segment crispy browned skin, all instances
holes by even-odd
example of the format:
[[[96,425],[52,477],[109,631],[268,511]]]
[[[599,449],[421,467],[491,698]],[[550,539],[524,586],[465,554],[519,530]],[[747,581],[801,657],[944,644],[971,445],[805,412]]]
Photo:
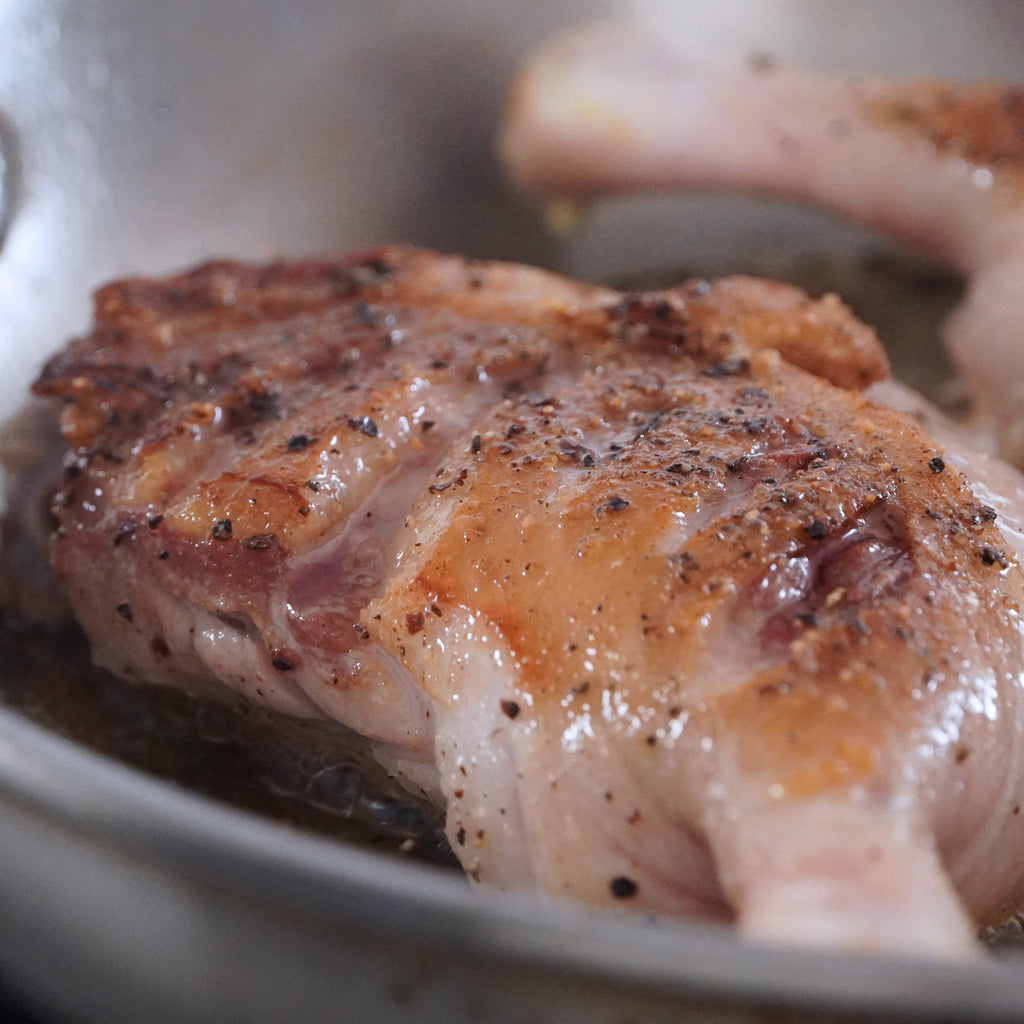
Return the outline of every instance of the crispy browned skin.
[[[35,391],[64,399],[63,428],[72,454],[58,503],[54,561],[100,660],[124,676],[239,692],[293,713],[334,717],[370,737],[387,766],[447,805],[451,841],[472,876],[660,910],[731,916],[771,933],[799,868],[829,891],[834,873],[854,896],[847,938],[876,935],[860,916],[901,871],[917,880],[897,945],[931,928],[959,950],[964,928],[936,861],[941,856],[973,912],[989,919],[1018,899],[1020,826],[1009,808],[1023,790],[1017,763],[1021,575],[992,514],[910,418],[871,404],[856,389],[886,373],[876,339],[834,299],[814,301],[790,287],[742,278],[629,296],[524,268],[390,248],[348,259],[255,267],[219,262],[164,281],[123,281],[98,293],[96,329],[50,360]],[[1006,839],[983,877],[974,865]]]
[[[978,167],[990,167],[996,172],[1011,172],[1018,177],[1024,169],[1024,90],[1021,86],[996,81],[968,84],[940,79],[925,79],[909,82],[888,82],[868,81],[861,86],[872,114],[883,122],[927,139],[941,153],[960,158]]]
[[[741,375],[753,348],[768,345],[843,386],[862,386],[884,375],[887,363],[876,338],[832,297],[815,302],[788,286],[742,278],[695,283],[663,297],[627,297],[522,267],[467,262],[414,251],[388,250],[342,261],[277,264],[260,268],[217,262],[164,282],[139,279],[111,285],[96,295],[96,330],[51,360],[36,385],[36,393],[64,397],[63,433],[88,470],[86,486],[100,485],[110,542],[144,543],[165,556],[155,575],[203,592],[211,606],[220,605],[223,586],[237,584],[241,592],[232,607],[251,615],[284,565],[336,533],[387,479],[416,473],[425,487],[452,438],[472,428],[471,417],[509,396],[523,402],[587,363],[654,358],[672,364],[694,356],[710,371]],[[370,581],[297,616],[296,628],[307,633],[320,613],[334,617],[340,600],[350,617],[379,586],[379,572]],[[387,499],[371,531],[381,541],[381,518],[401,519]],[[348,648],[352,636],[333,627],[322,642]],[[89,544],[106,543],[94,517],[89,517]],[[193,557],[217,573],[196,572]],[[232,543],[208,543],[225,537],[229,522]]]

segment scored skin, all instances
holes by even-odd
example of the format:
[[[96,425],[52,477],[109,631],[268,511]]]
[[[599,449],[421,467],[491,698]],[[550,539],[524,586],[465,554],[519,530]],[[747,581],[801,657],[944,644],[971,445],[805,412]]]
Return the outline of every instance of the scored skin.
[[[970,948],[969,928],[939,861],[977,922],[997,921],[1017,904],[1021,892],[1020,569],[991,514],[910,418],[873,405],[855,391],[886,372],[878,342],[833,300],[812,301],[790,287],[738,278],[631,297],[526,269],[394,248],[343,261],[249,267],[219,262],[166,281],[125,281],[98,294],[96,330],[50,361],[35,390],[64,399],[63,428],[73,454],[57,507],[54,562],[100,662],[126,677],[242,694],[291,713],[334,718],[369,737],[385,765],[447,807],[451,843],[471,876],[511,887],[526,885],[597,903],[737,920],[751,935],[951,953]]]

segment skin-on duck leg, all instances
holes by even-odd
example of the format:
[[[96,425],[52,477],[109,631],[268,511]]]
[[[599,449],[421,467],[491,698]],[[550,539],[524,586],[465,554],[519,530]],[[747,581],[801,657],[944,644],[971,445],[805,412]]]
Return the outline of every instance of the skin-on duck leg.
[[[594,24],[547,42],[524,68],[512,92],[500,147],[512,175],[524,186],[550,196],[582,198],[634,191],[731,190],[809,202],[890,234],[946,262],[968,278],[967,298],[947,323],[947,342],[960,374],[972,389],[980,412],[992,418],[1007,458],[1024,463],[1024,158],[1024,97],[1019,87],[990,83],[964,86],[941,81],[846,80],[796,68],[761,57],[746,59],[686,51],[622,24]]]

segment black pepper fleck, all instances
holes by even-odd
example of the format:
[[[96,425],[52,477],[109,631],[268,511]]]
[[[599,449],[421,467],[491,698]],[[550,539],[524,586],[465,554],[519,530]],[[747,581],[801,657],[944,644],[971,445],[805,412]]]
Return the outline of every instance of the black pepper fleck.
[[[994,521],[997,517],[997,511],[989,506],[979,505],[967,505],[960,514],[960,519],[973,525],[979,525],[985,522],[989,522]]]
[[[932,472],[936,474],[943,472],[946,467],[944,460],[940,457],[936,456],[929,461],[928,465]]]
[[[129,521],[122,521],[117,527],[112,545],[116,547],[134,538],[136,531],[136,525]]]
[[[1001,568],[1007,568],[1008,562],[1005,554],[1002,550],[986,545],[982,549],[980,554],[982,561],[985,565],[997,565]]]
[[[350,428],[358,431],[369,437],[375,437],[379,436],[379,428],[373,419],[367,415],[361,417],[348,419],[347,424]]]
[[[313,439],[307,435],[303,434],[297,434],[290,437],[285,445],[289,451],[300,451],[306,448],[312,443]]]
[[[133,615],[130,605],[126,602],[122,602],[116,607],[117,614],[127,621],[132,621]]]
[[[244,548],[252,550],[267,550],[277,543],[277,535],[273,533],[249,535],[241,540],[241,544]]]
[[[606,510],[614,512],[623,510],[629,507],[630,503],[628,500],[620,496],[612,496],[603,506]]]
[[[514,720],[520,713],[521,709],[519,704],[515,701],[503,699],[500,703],[501,710],[510,720]]]
[[[378,277],[384,277],[390,275],[394,272],[393,266],[384,259],[377,256],[373,256],[364,261],[363,266],[368,270]]]
[[[617,899],[628,899],[633,897],[637,894],[638,886],[634,880],[626,876],[617,876],[610,881],[610,889],[613,896]]]
[[[379,313],[371,306],[365,302],[357,302],[353,308],[353,312],[355,316],[359,321],[368,326],[377,326],[379,319]]]
[[[214,540],[225,541],[231,538],[233,530],[230,518],[226,518],[215,521],[212,527],[212,536]]]
[[[814,539],[822,539],[828,536],[829,530],[828,524],[821,520],[815,519],[805,527],[807,534]]]
[[[273,651],[272,664],[277,671],[290,671],[295,669],[297,661],[295,656],[292,652],[282,649]]]
[[[725,359],[721,362],[704,368],[701,372],[701,376],[712,378],[719,378],[743,374],[748,372],[750,368],[749,360],[741,358]]]

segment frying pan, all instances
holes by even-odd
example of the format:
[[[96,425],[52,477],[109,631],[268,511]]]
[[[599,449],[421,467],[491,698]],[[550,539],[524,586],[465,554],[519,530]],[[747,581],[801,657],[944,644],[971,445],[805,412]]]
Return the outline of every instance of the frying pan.
[[[560,26],[607,13],[625,13],[697,43],[759,49],[837,70],[1019,77],[1024,13],[1014,2],[867,2],[843,6],[801,2],[555,2],[526,6],[480,0],[307,2],[155,0],[6,0],[0,7],[0,415],[12,415],[44,355],[87,325],[90,290],[117,274],[164,272],[216,254],[253,258],[344,249],[397,240],[490,257],[529,260],[588,277],[611,278],[677,266],[715,272],[756,251],[774,259],[797,249],[846,253],[874,241],[816,214],[749,201],[688,199],[610,203],[570,238],[552,238],[538,212],[506,185],[491,151],[494,130],[515,64],[532,45]],[[451,870],[338,841],[215,801],[70,740],[13,709],[0,707],[0,980],[46,1020],[97,1022],[439,1021],[540,1022],[1024,1020],[1024,968],[1012,950],[953,967],[914,959],[758,947],[719,927],[611,915],[531,897],[472,889]],[[0,667],[0,676],[16,682],[23,667],[15,659]]]

